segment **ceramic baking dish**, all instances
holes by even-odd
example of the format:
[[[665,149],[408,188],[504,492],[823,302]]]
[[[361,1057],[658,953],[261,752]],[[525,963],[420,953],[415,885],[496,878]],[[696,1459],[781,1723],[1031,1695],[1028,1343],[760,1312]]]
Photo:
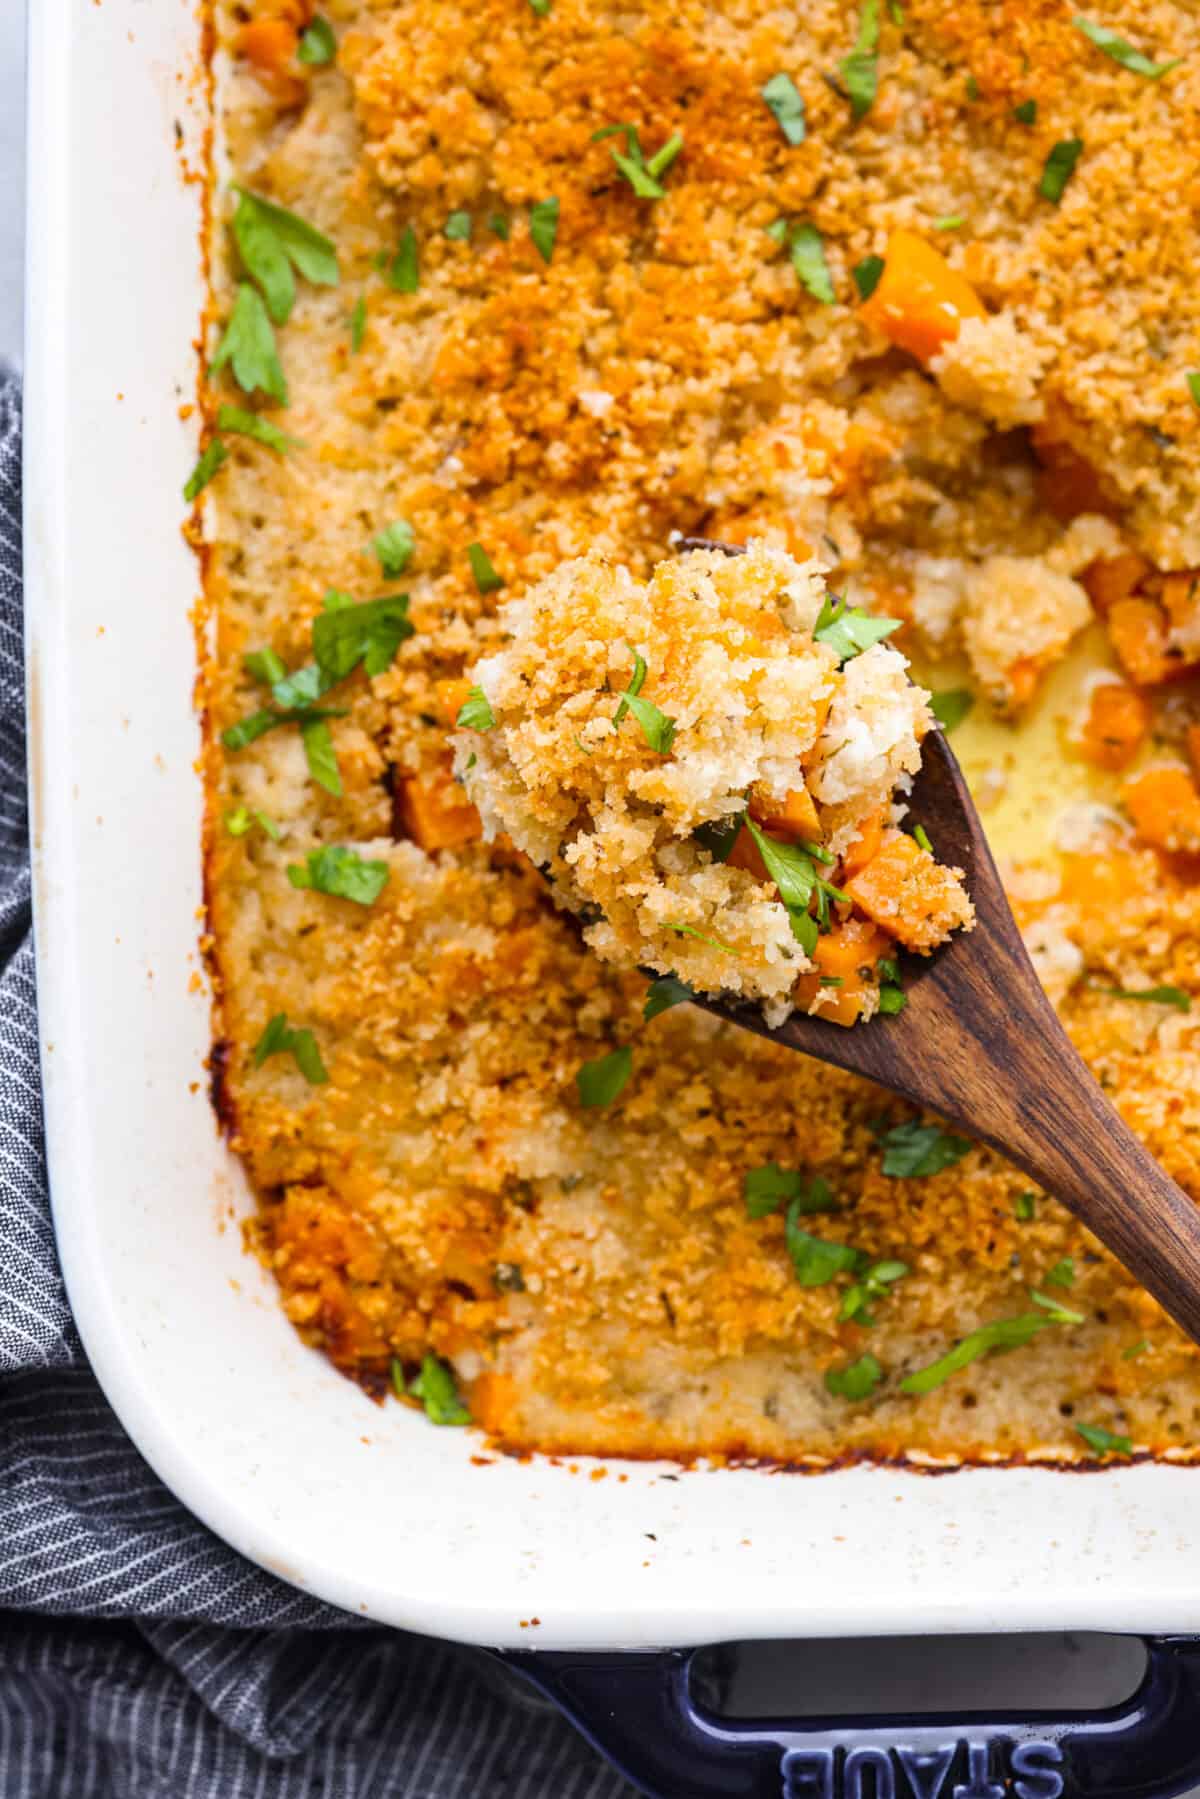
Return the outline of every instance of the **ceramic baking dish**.
[[[1137,1701],[1099,1720],[857,1726],[832,1733],[775,1725],[738,1736],[691,1709],[684,1657],[644,1653],[736,1638],[1060,1629],[1180,1634],[1200,1625],[1200,1469],[1152,1464],[1088,1474],[997,1468],[937,1478],[875,1466],[822,1475],[485,1458],[473,1433],[433,1429],[413,1410],[375,1406],[295,1337],[262,1270],[243,1254],[237,1221],[250,1205],[239,1167],[218,1137],[208,1099],[209,1002],[198,943],[201,926],[199,726],[192,704],[197,567],[181,536],[181,487],[195,457],[194,342],[203,296],[200,182],[207,114],[195,0],[37,0],[31,11],[26,519],[30,745],[42,1039],[54,1211],[66,1280],[85,1345],[111,1402],[148,1461],[194,1513],[252,1560],[348,1610],[397,1626],[533,1655],[532,1670],[655,1793],[1002,1793],[983,1773],[1010,1771],[1025,1799],[1068,1792],[1165,1794],[1200,1770],[1200,1730],[1189,1724],[1200,1656],[1179,1640],[1160,1643]]]

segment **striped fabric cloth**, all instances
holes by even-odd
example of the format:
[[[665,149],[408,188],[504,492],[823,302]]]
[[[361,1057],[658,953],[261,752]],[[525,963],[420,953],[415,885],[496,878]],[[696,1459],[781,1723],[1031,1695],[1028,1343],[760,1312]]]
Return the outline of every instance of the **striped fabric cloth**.
[[[25,793],[21,633],[20,414],[16,383],[0,375],[0,1521],[0,1799],[440,1799],[622,1799],[633,1791],[542,1701],[483,1654],[365,1626],[266,1575],[205,1531],[155,1478],[126,1437],[87,1367],[58,1270],[48,1208],[42,1135]]]

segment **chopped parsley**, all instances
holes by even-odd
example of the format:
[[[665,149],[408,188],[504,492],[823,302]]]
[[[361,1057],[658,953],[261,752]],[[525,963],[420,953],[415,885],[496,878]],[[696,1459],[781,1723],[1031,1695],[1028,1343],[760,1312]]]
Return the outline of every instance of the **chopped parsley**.
[[[965,91],[967,100],[972,103],[978,101],[981,91],[977,80],[973,73],[968,73],[965,82]]]
[[[873,294],[882,276],[885,266],[884,259],[877,255],[869,255],[853,266],[852,275],[861,299],[865,301]]]
[[[247,834],[256,824],[274,841],[280,841],[282,834],[279,826],[266,814],[260,810],[249,808],[243,804],[226,812],[224,819],[226,829],[230,836],[239,838]]]
[[[629,698],[639,695],[648,671],[648,665],[640,653],[635,651],[634,656],[634,670],[626,689],[613,716],[613,729],[618,729],[629,710]]]
[[[377,557],[384,579],[395,579],[404,572],[411,558],[415,543],[415,535],[412,525],[404,519],[400,519],[380,530],[371,541],[369,548]]]
[[[1142,1338],[1121,1352],[1121,1360],[1130,1360],[1135,1359],[1151,1348],[1150,1339]]]
[[[883,1149],[882,1173],[891,1178],[920,1178],[935,1174],[954,1165],[964,1157],[973,1146],[969,1140],[946,1132],[936,1125],[909,1120],[882,1133],[880,1139]]]
[[[1032,1221],[1036,1215],[1036,1195],[1031,1191],[1025,1191],[1018,1195],[1014,1202],[1014,1215],[1019,1221],[1026,1222]]]
[[[463,210],[455,210],[448,215],[443,228],[444,237],[452,241],[469,241],[472,230],[472,222],[470,213]]]
[[[229,450],[219,438],[214,437],[202,452],[183,490],[183,496],[188,503],[194,502],[229,457]]]
[[[257,413],[228,405],[224,405],[219,409],[217,423],[219,430],[230,434],[247,436],[261,443],[279,455],[285,454],[289,448],[298,446],[300,441],[282,430],[268,419]]]
[[[743,1195],[748,1215],[755,1220],[778,1210],[785,1200],[795,1203],[796,1215],[841,1210],[827,1181],[818,1176],[807,1176],[797,1170],[786,1169],[773,1162],[746,1171],[743,1178]]]
[[[583,1063],[575,1074],[580,1104],[586,1107],[607,1106],[617,1098],[628,1082],[632,1074],[633,1056],[632,1046],[625,1045],[603,1056]]]
[[[648,989],[643,1008],[643,1020],[648,1023],[657,1016],[679,1004],[695,999],[694,989],[674,975],[668,975],[655,980]]]
[[[457,727],[482,732],[489,731],[494,728],[496,721],[494,713],[489,701],[480,686],[476,685],[470,688],[467,698],[460,708],[455,721]]]
[[[789,228],[789,221],[782,215],[765,228],[766,233],[776,245],[782,247],[787,239]]]
[[[330,64],[336,59],[337,43],[331,24],[323,17],[317,14],[301,36],[297,52],[297,60],[303,64],[318,66]]]
[[[418,244],[414,228],[410,225],[405,228],[394,256],[387,268],[388,283],[393,290],[405,294],[415,294],[420,288],[420,268]]]
[[[676,721],[650,702],[642,700],[639,696],[646,677],[647,665],[640,653],[635,652],[634,672],[613,716],[613,729],[618,730],[627,713],[632,712],[641,728],[647,744],[659,754],[670,753],[675,736]]]
[[[557,197],[551,197],[535,203],[529,212],[529,228],[532,241],[545,263],[549,264],[554,252],[560,213],[560,203]]]
[[[296,299],[295,272],[316,285],[337,286],[339,279],[337,252],[331,241],[296,214],[238,186],[238,205],[232,220],[232,230],[243,265],[261,290],[271,317],[277,324],[287,323]]]
[[[1058,204],[1071,177],[1084,147],[1081,139],[1073,138],[1057,142],[1047,156],[1037,191],[1040,196],[1054,204]]]
[[[844,1295],[838,1315],[838,1322],[854,1321],[863,1328],[873,1328],[875,1321],[868,1307],[886,1297],[889,1287],[909,1272],[909,1266],[898,1260],[882,1260],[867,1267]]]
[[[686,936],[700,942],[709,947],[724,953],[736,956],[738,952],[733,947],[718,940],[705,935],[693,927],[685,923],[667,921],[667,928],[679,935]]]
[[[1024,125],[1031,126],[1036,122],[1038,107],[1036,98],[1030,98],[1020,103],[1013,108],[1013,116],[1016,120]]]
[[[301,737],[309,773],[314,782],[334,797],[341,797],[343,790],[340,773],[328,723],[323,718],[309,717],[300,720]]]
[[[878,87],[879,0],[864,0],[860,16],[858,35],[853,50],[837,65],[856,121],[874,105]]]
[[[950,733],[968,716],[974,705],[974,695],[968,689],[950,689],[932,693],[930,700],[931,711],[945,733]]]
[[[551,0],[529,0],[529,4],[533,12],[540,17],[544,17],[548,16],[551,10]]]
[[[1184,990],[1176,986],[1164,985],[1141,989],[1127,989],[1112,987],[1101,987],[1096,990],[1118,999],[1164,1005],[1187,1013],[1191,1008],[1191,996]]]
[[[358,604],[331,589],[324,601],[325,610],[314,619],[312,629],[313,652],[320,672],[332,683],[344,679],[361,664],[368,676],[378,676],[390,666],[401,643],[413,635],[413,626],[408,617],[408,594],[391,595]]]
[[[592,142],[601,141],[611,136],[624,134],[626,149],[622,153],[614,144],[610,151],[614,164],[639,198],[658,200],[666,195],[658,177],[666,172],[683,148],[683,138],[679,133],[673,134],[648,161],[641,148],[637,127],[630,123],[607,125],[592,134]]]
[[[857,1360],[839,1369],[828,1369],[824,1376],[825,1387],[831,1395],[853,1401],[865,1399],[872,1393],[883,1377],[882,1367],[874,1356],[868,1353]]]
[[[796,225],[792,232],[790,253],[794,270],[801,284],[810,295],[825,305],[835,303],[836,295],[825,255],[823,238],[819,230],[809,222]]]
[[[1111,1454],[1123,1457],[1132,1455],[1133,1446],[1129,1436],[1111,1432],[1100,1426],[1079,1423],[1075,1425],[1076,1431],[1090,1448],[1101,1454]]]
[[[810,915],[809,908],[818,880],[812,860],[799,846],[777,842],[765,835],[747,813],[744,821],[759,851],[768,875],[775,884],[789,917],[793,935],[809,956],[815,948],[819,929],[817,920]]]
[[[243,668],[255,680],[265,685],[272,686],[286,678],[286,668],[282,660],[272,648],[268,647],[261,650],[247,653],[243,658]]]
[[[329,1078],[312,1032],[307,1029],[294,1029],[289,1027],[286,1014],[282,1012],[272,1016],[253,1051],[253,1067],[260,1068],[270,1056],[281,1053],[291,1053],[300,1072],[310,1085],[324,1084]]]
[[[449,1365],[433,1354],[425,1354],[419,1374],[407,1385],[407,1393],[421,1400],[428,1420],[436,1426],[463,1426],[471,1423],[471,1414],[463,1402]],[[393,1385],[402,1397],[405,1391],[403,1372],[400,1362],[392,1360]]]
[[[361,351],[365,337],[367,321],[367,309],[365,297],[360,294],[350,318],[351,350],[356,354]]]
[[[923,825],[918,823],[913,826],[912,833],[913,838],[920,848],[930,854],[934,853],[932,843]]]
[[[880,985],[878,997],[878,1012],[883,1015],[895,1015],[901,1012],[907,1004],[907,997],[897,984],[888,983]]]
[[[1066,1318],[1042,1311],[994,1321],[970,1333],[938,1360],[900,1380],[900,1390],[908,1394],[920,1396],[932,1391],[973,1362],[993,1352],[1006,1352],[1022,1346],[1043,1329],[1058,1323],[1066,1322]]]
[[[949,215],[942,215],[933,221],[933,229],[940,231],[949,231],[958,229],[965,223],[963,214],[951,214]]]
[[[1031,1300],[1050,1316],[1052,1322],[1067,1324],[1080,1324],[1085,1321],[1082,1313],[1069,1308],[1059,1300],[1036,1289],[1030,1289]]]
[[[1073,1258],[1067,1257],[1057,1262],[1045,1276],[1046,1285],[1066,1288],[1073,1286],[1076,1277]]]
[[[795,1221],[803,1209],[798,1197],[791,1202],[785,1220],[785,1241],[797,1280],[803,1287],[814,1287],[829,1284],[838,1274],[852,1271],[858,1264],[861,1252],[849,1245],[821,1239],[799,1228]]]
[[[803,142],[806,135],[806,118],[804,101],[791,76],[781,70],[771,77],[760,90],[763,99],[774,116],[787,142],[794,146]]]
[[[210,375],[215,375],[228,364],[239,388],[248,396],[260,392],[283,405],[287,404],[288,388],[278,354],[273,327],[262,297],[256,288],[246,281],[239,285],[233,309],[211,364]]]
[[[383,860],[364,860],[357,851],[344,846],[326,845],[307,853],[305,864],[289,864],[286,871],[291,885],[299,889],[307,889],[348,900],[365,907],[373,905],[389,879],[389,865]]]
[[[813,630],[814,640],[833,648],[841,665],[886,638],[900,628],[901,621],[873,615],[859,608],[849,608],[844,599],[827,594]]]
[[[510,234],[510,222],[506,215],[499,213],[491,213],[487,220],[487,228],[495,235],[503,241],[508,241]]]
[[[467,546],[467,555],[478,592],[483,596],[505,587],[505,580],[496,570],[481,544],[475,542]]]
[[[1200,408],[1200,371],[1188,371],[1185,377],[1190,395],[1195,404]]]
[[[1179,64],[1183,59],[1177,58],[1161,63],[1155,63],[1118,34],[1107,27],[1094,23],[1081,15],[1076,15],[1072,23],[1093,45],[1127,70],[1150,80],[1157,80]]]

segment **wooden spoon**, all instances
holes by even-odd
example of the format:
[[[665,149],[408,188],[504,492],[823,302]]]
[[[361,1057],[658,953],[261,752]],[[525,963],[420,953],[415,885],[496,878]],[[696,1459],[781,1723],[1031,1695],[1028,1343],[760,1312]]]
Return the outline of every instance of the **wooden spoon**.
[[[910,802],[911,818],[925,827],[941,863],[962,867],[978,920],[972,933],[957,933],[930,957],[907,957],[903,976],[907,1003],[901,1013],[846,1027],[796,1012],[777,1028],[770,1028],[756,1004],[697,994],[694,1004],[772,1041],[858,1074],[955,1123],[973,1138],[990,1144],[1068,1207],[1100,1239],[1191,1337],[1200,1341],[1200,1208],[1158,1166],[1121,1119],[1072,1045],[1041,987],[1009,907],[974,804],[946,738],[938,731],[926,736]],[[677,546],[740,553],[740,546],[686,537]]]

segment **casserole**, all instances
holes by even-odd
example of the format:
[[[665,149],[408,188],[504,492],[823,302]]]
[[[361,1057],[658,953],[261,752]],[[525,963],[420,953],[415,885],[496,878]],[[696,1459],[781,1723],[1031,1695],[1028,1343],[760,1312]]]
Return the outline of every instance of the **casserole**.
[[[801,1479],[763,1470],[491,1458],[468,1433],[434,1431],[407,1408],[379,1409],[295,1337],[236,1224],[252,1207],[236,1162],[216,1135],[206,1092],[210,1013],[198,944],[200,795],[191,608],[198,586],[178,494],[194,458],[194,429],[177,415],[194,391],[193,335],[204,297],[199,180],[208,94],[197,72],[197,24],[189,0],[108,0],[99,8],[46,0],[31,15],[27,511],[30,760],[48,1148],[63,1269],[85,1346],[108,1396],[143,1455],[186,1505],[241,1552],[294,1584],[374,1621],[505,1649],[590,1652],[586,1662],[543,1662],[544,1679],[583,1716],[638,1704],[625,1750],[651,1749],[649,1719],[684,1719],[676,1663],[642,1655],[614,1669],[595,1655],[749,1637],[1068,1628],[1183,1633],[1200,1617],[1200,1543],[1195,1470],[1165,1462],[1084,1474],[1031,1467],[974,1469],[940,1480],[877,1465]],[[1137,1704],[1096,1729],[1136,1763],[1123,1792],[1177,1791],[1190,1749],[1179,1729],[1194,1691],[1185,1647],[1161,1646]],[[780,1791],[774,1747],[764,1761],[709,1788],[647,1768],[659,1791]],[[1077,1791],[1114,1791],[1117,1766],[1068,1743]],[[831,1791],[844,1763],[792,1759],[786,1791]],[[1030,1754],[1016,1770],[1029,1799],[1058,1790]],[[1163,1726],[1161,1761],[1134,1737],[1140,1722]],[[851,1765],[846,1788],[860,1791],[870,1758]]]

